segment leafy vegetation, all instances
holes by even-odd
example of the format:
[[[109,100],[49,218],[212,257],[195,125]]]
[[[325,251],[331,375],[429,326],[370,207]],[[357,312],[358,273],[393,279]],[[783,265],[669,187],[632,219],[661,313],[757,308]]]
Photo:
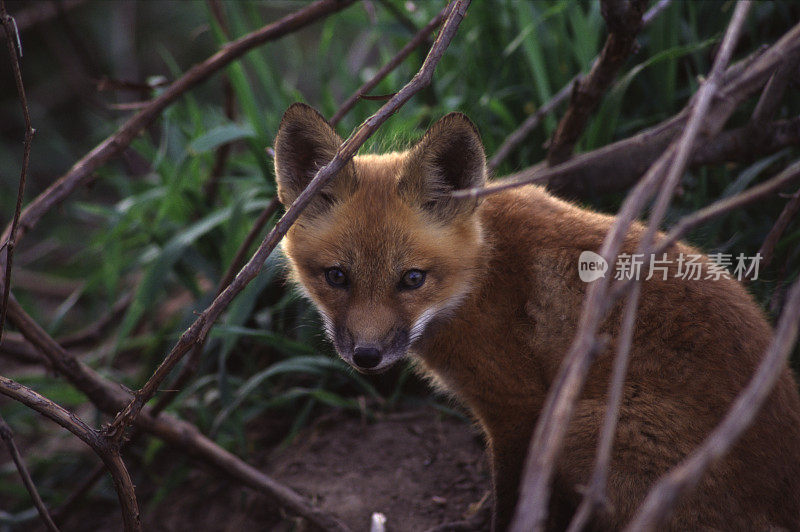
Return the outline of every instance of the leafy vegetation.
[[[223,81],[219,75],[178,101],[126,151],[122,159],[99,170],[92,185],[46,217],[23,242],[16,261],[14,292],[21,302],[54,337],[68,335],[102,317],[125,294],[133,294],[130,304],[103,341],[81,352],[81,358],[102,373],[138,389],[193,319],[214,297],[218,283],[256,219],[275,195],[274,175],[268,151],[284,110],[294,101],[306,101],[327,116],[403,46],[412,33],[381,1],[354,5],[309,28],[252,51],[225,71],[236,112],[225,113]],[[162,89],[96,93],[87,81],[102,76],[170,81],[229,40],[258,28],[299,7],[297,2],[223,2],[226,30],[202,2],[140,3],[128,8],[117,2],[92,2],[65,15],[69,23],[40,25],[23,32],[25,80],[36,129],[28,199],[33,197],[112,131],[131,112],[114,105],[152,98]],[[287,441],[315,415],[331,407],[370,414],[422,399],[421,387],[406,368],[376,381],[359,376],[334,356],[313,310],[287,284],[280,257],[273,255],[255,281],[231,305],[204,348],[196,376],[168,407],[229,449],[246,456],[251,447],[246,436],[249,422],[271,415],[286,420],[276,440]],[[432,87],[411,101],[379,131],[364,151],[396,150],[420,136],[432,119],[456,109],[466,113],[480,128],[488,155],[493,153],[511,131],[580,72],[587,71],[607,34],[598,3],[575,0],[475,1],[437,70]],[[675,1],[639,37],[640,46],[594,115],[577,148],[588,152],[677,114],[707,72],[733,8],[733,2]],[[795,146],[745,165],[708,166],[688,173],[666,222],[771,176],[799,152]],[[776,196],[699,228],[689,238],[706,251],[755,254],[786,201]],[[3,67],[0,100],[0,211],[5,222],[13,213],[21,149],[21,120],[9,68]],[[55,505],[67,498],[91,458],[75,450],[74,457],[52,449],[26,456],[44,499]],[[774,261],[750,287],[772,314],[780,303],[772,298],[800,273],[800,228],[795,221],[778,244]],[[789,0],[756,3],[736,54],[737,59],[776,39],[800,16],[800,5]],[[14,378],[99,424],[106,419],[88,410],[83,397],[67,384],[41,372],[14,367]],[[0,469],[1,526],[36,518],[10,463]],[[497,176],[538,163],[563,109],[548,118],[498,169]],[[3,400],[3,415],[22,440],[35,441],[54,431],[26,408]],[[425,54],[415,53],[376,87],[372,94],[393,94],[416,72]],[[443,2],[397,2],[391,4],[421,28],[439,11]],[[362,99],[337,127],[343,137],[376,110],[382,102]],[[162,445],[153,442],[135,452],[144,465],[158,460]],[[622,195],[584,199],[601,210],[615,210]],[[800,109],[796,95],[785,98],[779,117],[796,117]],[[178,463],[162,486],[171,490],[187,472]],[[232,144],[219,177],[213,176],[222,145]],[[734,116],[731,126],[744,124],[752,107]],[[58,433],[59,443],[71,450],[70,435]],[[125,30],[128,15],[136,18],[136,32]],[[209,180],[218,179],[215,194],[209,194]]]

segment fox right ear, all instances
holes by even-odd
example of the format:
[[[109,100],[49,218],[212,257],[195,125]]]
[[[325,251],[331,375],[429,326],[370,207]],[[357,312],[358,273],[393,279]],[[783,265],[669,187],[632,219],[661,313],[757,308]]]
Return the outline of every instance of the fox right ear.
[[[472,198],[457,199],[450,196],[452,191],[481,187],[485,184],[487,171],[484,150],[477,128],[466,116],[460,113],[450,113],[433,124],[416,146],[411,149],[401,177],[398,184],[400,194],[409,202],[419,206],[441,220],[447,220],[460,215],[472,213],[478,203]]]
[[[293,103],[284,114],[275,141],[275,168],[279,199],[287,208],[293,203],[315,175],[318,170],[333,159],[342,141],[333,128],[320,113],[306,104]],[[344,193],[354,184],[352,163],[348,163],[317,195],[307,209],[311,212],[319,211],[331,203],[336,195]]]

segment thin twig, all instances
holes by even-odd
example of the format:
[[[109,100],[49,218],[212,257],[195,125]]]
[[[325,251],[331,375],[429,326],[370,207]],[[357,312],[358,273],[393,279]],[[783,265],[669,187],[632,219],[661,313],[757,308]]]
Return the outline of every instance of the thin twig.
[[[759,133],[761,128],[767,121],[771,120],[777,111],[786,89],[789,82],[795,74],[798,64],[798,57],[792,57],[782,64],[778,66],[775,72],[768,81],[756,106],[751,117],[751,123],[755,133]]]
[[[762,183],[736,195],[719,200],[680,219],[665,236],[661,237],[658,241],[644,251],[644,255],[653,256],[663,253],[668,248],[686,235],[688,231],[710,220],[766,197],[777,192],[782,188],[800,178],[800,159],[788,166],[776,176]],[[615,301],[630,289],[631,279],[626,279],[615,282],[608,296],[609,305]]]
[[[659,480],[651,490],[625,531],[656,530],[684,494],[697,485],[703,474],[711,465],[725,456],[744,431],[751,425],[785,368],[787,359],[797,338],[800,321],[800,279],[797,279],[790,291],[771,343],[755,373],[745,389],[741,392],[723,420],[696,450]]]
[[[262,230],[278,209],[281,204],[276,196],[270,202],[257,219],[239,248],[230,264],[218,283],[214,297],[219,296],[231,283],[235,277],[236,273],[240,270],[251,247],[260,234]],[[160,413],[170,404],[177,394],[196,373],[207,337],[193,346],[180,372],[168,387],[171,392],[164,392],[153,407],[153,415]]]
[[[430,83],[435,68],[453,37],[469,5],[469,0],[453,0],[448,17],[419,72],[388,102],[369,118],[341,145],[332,161],[320,169],[306,188],[298,197],[264,240],[250,260],[237,275],[234,280],[195,321],[182,335],[180,339],[141,389],[136,392],[134,398],[124,410],[120,412],[107,429],[108,436],[119,441],[124,437],[125,430],[135,418],[144,405],[156,392],[159,386],[174,367],[195,343],[201,343],[221,313],[238,293],[258,274],[266,259],[316,193],[348,163],[362,144],[393,114],[416,93]]]
[[[646,26],[652,22],[656,18],[671,4],[672,0],[660,0],[642,16],[642,23]]]
[[[656,254],[661,253],[669,246],[684,236],[690,229],[724,213],[728,212],[767,196],[776,192],[788,184],[800,178],[800,161],[796,161],[774,177],[737,195],[720,200],[687,216],[683,217],[664,237],[659,240],[650,253]]]
[[[44,357],[20,334],[11,332],[5,332],[3,342],[0,346],[0,356],[6,357],[14,360],[21,364],[42,365],[50,371],[51,367],[48,360]]]
[[[53,520],[63,526],[63,525],[71,512],[77,507],[77,503],[82,499],[103,476],[105,469],[104,464],[99,464],[90,474],[66,500],[57,508],[53,512]]]
[[[8,236],[4,241],[5,261],[5,268],[3,279],[2,299],[0,299],[0,343],[2,343],[3,334],[11,283],[13,256],[16,245],[17,233],[25,187],[26,178],[30,160],[31,144],[35,132],[32,125],[19,62],[22,55],[20,40],[15,20],[7,13],[4,0],[0,0],[0,19],[5,35],[19,100],[22,110],[25,124],[24,147],[15,210]]]
[[[18,240],[34,227],[45,213],[63,201],[78,187],[90,179],[96,170],[124,150],[143,129],[159,116],[162,111],[186,92],[206,80],[211,76],[255,47],[284,36],[351,5],[354,0],[319,0],[296,12],[233,41],[204,61],[194,66],[168,87],[156,98],[148,103],[146,107],[129,119],[113,134],[99,144],[81,159],[65,174],[33,200],[21,213],[19,230],[17,236]],[[11,228],[7,228],[0,240],[7,238]]]
[[[642,27],[642,17],[647,0],[600,0],[602,13],[608,25],[609,33],[603,48],[588,74],[574,84],[569,106],[552,137],[547,156],[548,165],[553,166],[561,163],[570,158],[576,142],[583,132],[590,117],[599,104],[602,96],[614,81],[617,73],[634,49],[636,37]]]
[[[778,120],[761,125],[755,133],[751,124],[721,133],[715,138],[695,149],[690,162],[690,166],[698,166],[731,162],[749,162],[777,152],[787,147],[800,145],[800,117],[785,120]]]
[[[417,32],[411,40],[388,62],[376,72],[371,79],[366,82],[352,95],[342,104],[330,120],[330,123],[335,126],[356,104],[362,98],[363,98],[373,89],[390,73],[396,68],[417,48],[429,40],[430,33],[440,25],[446,16],[449,5],[440,11],[427,25]]]
[[[103,461],[111,474],[115,485],[122,511],[125,532],[141,530],[141,526],[138,507],[132,482],[116,447],[110,446],[106,439],[83,422],[80,418],[64,409],[59,405],[28,388],[6,377],[0,376],[0,393],[9,397],[25,405],[65,428],[89,445]]]
[[[552,474],[577,400],[585,382],[591,362],[590,355],[600,321],[608,307],[608,302],[604,300],[611,280],[603,278],[591,285],[582,310],[579,329],[550,390],[529,447],[516,516],[510,530],[517,531],[541,530],[546,520]],[[685,169],[702,125],[712,137],[721,129],[727,116],[718,113],[716,124],[706,119],[712,100],[716,95],[750,6],[749,0],[739,0],[711,72],[693,99],[690,119],[682,137],[668,149],[641,181],[654,184],[662,183],[647,229],[638,247],[649,246],[665,213],[680,177]],[[643,194],[644,186],[638,187],[628,197],[604,242],[600,254],[611,264],[616,262],[615,258],[634,217],[644,206],[644,202],[651,193]],[[631,339],[623,336],[619,342],[617,356],[628,356]],[[625,308],[630,314],[624,320],[635,319],[636,301]],[[613,439],[616,418],[609,431],[603,437]],[[607,467],[607,457],[599,457],[600,467]],[[610,451],[611,445],[608,441],[601,449]],[[618,365],[621,370],[627,367],[627,363]],[[633,334],[632,326],[624,331]]]
[[[619,411],[624,391],[624,385],[630,356],[626,356],[630,351],[635,324],[641,287],[640,283],[634,283],[626,302],[618,349],[615,357],[608,389],[608,402],[601,430],[601,434],[596,455],[596,464],[583,498],[568,528],[568,532],[579,532],[584,529],[595,512],[609,505],[606,490],[611,453],[619,415]]]
[[[354,93],[337,111],[331,120],[334,125],[350,111],[358,100],[371,90],[387,75],[395,68],[415,49],[428,40],[430,33],[440,25],[448,9],[449,4],[433,18],[423,29],[418,31],[409,43],[388,63]],[[230,265],[218,284],[215,297],[219,296],[222,292],[233,280],[236,274],[244,263],[245,258],[253,242],[267,222],[278,208],[280,204],[277,198],[273,199],[257,220],[237,252]],[[163,411],[177,395],[177,391],[181,390],[196,372],[206,339],[204,339],[193,346],[180,372],[173,382],[168,386],[169,392],[163,392],[157,403],[153,407],[154,414]],[[217,20],[222,24],[220,7],[217,0],[210,0],[209,4]]]
[[[38,512],[47,529],[53,532],[57,532],[58,529],[50,515],[43,501],[40,496],[36,487],[14,441],[12,431],[0,414],[0,437],[5,443],[26,488],[29,493]]]
[[[487,167],[491,170],[495,170],[508,156],[539,124],[543,119],[572,94],[574,85],[580,82],[580,75],[576,76],[545,104],[539,108],[532,114],[514,131],[508,136],[487,163]]]
[[[759,249],[758,253],[761,257],[761,266],[764,267],[771,263],[775,247],[794,216],[800,211],[800,189],[798,189],[790,198]]]

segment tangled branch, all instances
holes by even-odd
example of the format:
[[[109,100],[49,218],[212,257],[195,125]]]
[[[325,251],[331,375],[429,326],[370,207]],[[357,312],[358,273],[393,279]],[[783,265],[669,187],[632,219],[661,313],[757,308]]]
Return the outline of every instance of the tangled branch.
[[[92,448],[104,462],[112,476],[121,506],[125,532],[140,531],[141,527],[138,507],[133,485],[127,470],[119,454],[118,448],[110,443],[98,432],[92,429],[79,418],[55,403],[24,386],[6,377],[0,376],[0,393],[13,399],[36,411],[74,434]]]

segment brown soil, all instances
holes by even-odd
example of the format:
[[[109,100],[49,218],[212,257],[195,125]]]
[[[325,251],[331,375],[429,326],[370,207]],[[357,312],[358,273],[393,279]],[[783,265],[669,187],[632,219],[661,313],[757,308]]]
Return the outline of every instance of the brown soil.
[[[325,416],[303,431],[288,447],[257,450],[248,457],[249,462],[302,494],[316,506],[336,516],[355,532],[368,531],[372,512],[382,512],[386,517],[387,532],[422,531],[447,522],[464,520],[480,510],[485,516],[490,486],[488,467],[480,437],[470,424],[450,416],[445,416],[429,408],[390,415],[383,419],[367,422],[342,413]],[[184,482],[168,489],[166,497],[155,505],[146,501],[159,486],[139,485],[144,530],[176,531],[307,530],[305,524],[285,515],[269,498],[230,482],[213,471],[193,468]],[[86,507],[70,518],[63,530],[117,530],[120,524],[117,504],[102,504],[102,510],[96,504],[90,513]],[[251,439],[255,449],[264,441],[257,436]]]
[[[372,423],[366,423],[353,419],[330,420],[315,427],[297,440],[296,444],[284,450],[274,453],[267,468],[273,476],[307,495],[326,511],[338,516],[355,531],[368,530],[372,512],[381,512],[386,516],[387,529],[393,531],[420,531],[446,522],[464,519],[489,490],[488,470],[481,443],[469,424],[450,418],[442,418],[429,410]]]

